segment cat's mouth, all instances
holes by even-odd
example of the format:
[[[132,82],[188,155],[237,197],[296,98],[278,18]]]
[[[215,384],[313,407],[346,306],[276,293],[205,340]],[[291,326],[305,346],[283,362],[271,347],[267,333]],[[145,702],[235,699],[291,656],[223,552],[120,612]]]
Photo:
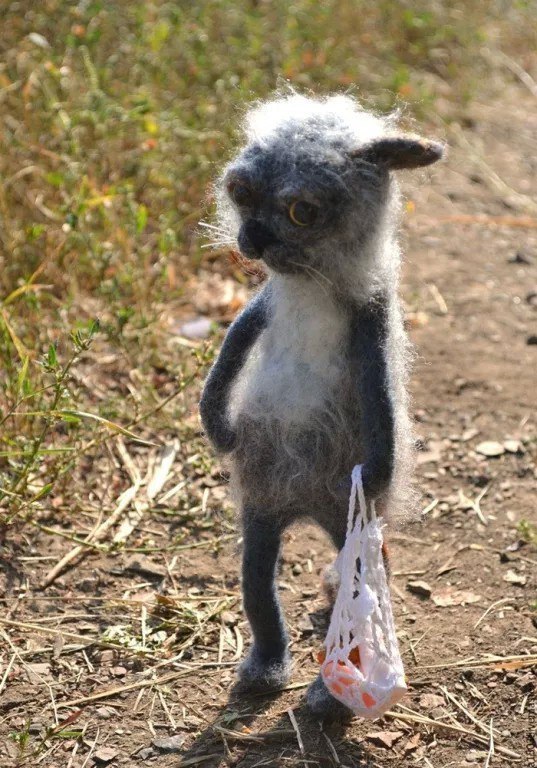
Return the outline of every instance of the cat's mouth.
[[[262,259],[272,270],[282,273],[289,273],[297,271],[297,267],[292,262],[287,245],[278,238],[270,229],[260,222],[250,219],[241,227],[238,237],[238,244],[241,254],[248,259]]]

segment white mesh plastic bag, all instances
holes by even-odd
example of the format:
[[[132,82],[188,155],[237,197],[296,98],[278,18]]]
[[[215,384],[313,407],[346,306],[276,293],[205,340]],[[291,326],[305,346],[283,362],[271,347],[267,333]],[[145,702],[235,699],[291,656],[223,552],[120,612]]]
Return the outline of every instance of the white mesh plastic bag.
[[[376,515],[374,501],[367,505],[362,484],[362,465],[357,465],[352,472],[352,486],[350,495],[346,542],[335,563],[340,575],[340,584],[325,642],[325,651],[320,673],[331,694],[362,718],[377,719],[402,697],[406,690],[404,671],[396,637],[389,591],[382,553],[382,527]],[[359,509],[355,516],[357,497]]]

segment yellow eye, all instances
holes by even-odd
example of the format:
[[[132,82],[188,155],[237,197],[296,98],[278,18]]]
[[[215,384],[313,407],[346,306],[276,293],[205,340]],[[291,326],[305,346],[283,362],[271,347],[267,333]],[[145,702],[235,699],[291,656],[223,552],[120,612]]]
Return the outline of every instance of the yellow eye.
[[[318,206],[303,200],[297,200],[290,205],[288,211],[290,219],[295,225],[304,227],[313,224],[317,218],[319,211]]]

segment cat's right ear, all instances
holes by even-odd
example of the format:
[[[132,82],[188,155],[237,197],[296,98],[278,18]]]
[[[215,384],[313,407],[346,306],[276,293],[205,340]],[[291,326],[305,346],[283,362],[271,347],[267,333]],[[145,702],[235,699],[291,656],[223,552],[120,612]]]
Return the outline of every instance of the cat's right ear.
[[[381,166],[389,170],[411,169],[426,166],[434,163],[441,159],[445,151],[445,145],[438,142],[411,135],[399,135],[397,136],[380,138],[359,148],[351,153],[351,157]]]

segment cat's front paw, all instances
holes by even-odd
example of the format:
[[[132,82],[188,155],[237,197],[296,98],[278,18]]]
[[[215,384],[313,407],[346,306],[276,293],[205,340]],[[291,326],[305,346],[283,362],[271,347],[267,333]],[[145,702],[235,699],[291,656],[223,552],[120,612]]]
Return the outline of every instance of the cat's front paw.
[[[331,695],[326,686],[320,674],[307,690],[306,699],[309,708],[314,715],[319,719],[334,722],[347,723],[353,716],[353,712],[346,706]]]
[[[282,688],[288,682],[290,675],[290,656],[286,653],[279,657],[267,658],[262,655],[254,645],[238,669],[238,676],[241,688],[251,691],[256,691],[276,689]]]

